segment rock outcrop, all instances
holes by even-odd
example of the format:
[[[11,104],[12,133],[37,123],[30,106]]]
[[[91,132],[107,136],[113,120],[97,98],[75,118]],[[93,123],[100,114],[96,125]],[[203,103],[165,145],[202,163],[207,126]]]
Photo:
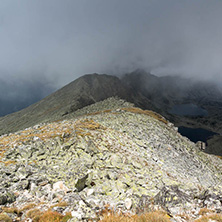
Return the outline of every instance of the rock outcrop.
[[[132,214],[142,210],[163,209],[168,213],[172,221],[185,221],[182,215],[187,215],[193,220],[200,217],[199,212],[201,208],[207,208],[218,213],[222,210],[222,174],[221,170],[222,160],[204,153],[198,149],[196,145],[178,133],[175,127],[164,118],[156,113],[135,108],[132,104],[119,100],[118,106],[106,110],[101,108],[105,103],[105,106],[116,99],[110,99],[99,104],[100,110],[96,110],[96,104],[86,107],[81,111],[84,115],[50,123],[42,123],[18,132],[0,136],[0,185],[1,189],[0,198],[0,204],[9,217],[16,221],[37,217],[41,213],[50,209],[63,215],[70,213],[70,221],[98,220],[101,211],[106,207],[116,211],[120,210]],[[34,216],[30,213],[30,205],[38,214]],[[6,206],[10,209],[17,208],[13,212],[5,211]],[[96,111],[86,114],[91,110]]]

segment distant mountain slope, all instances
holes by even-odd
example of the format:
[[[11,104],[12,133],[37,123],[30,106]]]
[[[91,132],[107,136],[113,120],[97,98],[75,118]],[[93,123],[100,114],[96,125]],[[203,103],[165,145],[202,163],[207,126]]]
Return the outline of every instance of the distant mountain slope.
[[[175,104],[186,103],[193,103],[201,105],[208,105],[211,103],[220,102],[222,97],[222,91],[215,84],[208,82],[199,81],[199,82],[189,79],[182,78],[177,76],[170,76],[158,77],[148,73],[142,70],[137,70],[133,72],[123,76],[122,81],[130,87],[131,87],[136,91],[141,93],[152,101],[152,103],[161,108],[164,107],[169,107]]]

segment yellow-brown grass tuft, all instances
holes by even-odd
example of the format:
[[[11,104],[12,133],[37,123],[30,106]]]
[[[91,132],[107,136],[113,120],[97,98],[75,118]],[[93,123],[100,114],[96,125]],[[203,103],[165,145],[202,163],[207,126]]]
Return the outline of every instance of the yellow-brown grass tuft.
[[[211,215],[214,211],[210,209],[206,208],[201,208],[198,214],[203,216],[204,215],[211,213]]]
[[[39,221],[40,222],[61,222],[64,217],[64,216],[57,212],[49,211],[48,211],[44,213],[40,216]]]
[[[108,110],[99,111],[86,114],[86,116],[90,116],[97,115],[105,113],[110,113],[113,111],[110,109],[106,109]]]
[[[33,209],[29,210],[26,214],[27,217],[32,219],[33,222],[39,222],[39,220],[43,213],[38,209]]]
[[[78,136],[83,136],[81,137],[87,136],[91,136],[91,135],[90,131],[94,130],[105,129],[103,126],[91,119],[84,119],[86,120],[78,121],[76,122],[75,127],[75,131]]]
[[[68,220],[72,218],[72,217],[71,213],[66,213],[66,215],[62,218],[61,222],[67,222]]]
[[[153,118],[158,120],[166,124],[169,122],[163,117],[161,115],[150,110],[143,110],[139,108],[134,107],[130,107],[128,108],[122,108],[122,110],[123,110],[134,113],[147,115],[153,117]]]
[[[101,125],[100,124],[95,122],[94,120],[90,119],[85,119],[85,120],[77,122],[76,125],[77,130],[78,128],[82,129],[95,130],[101,128]]]
[[[181,218],[186,221],[191,221],[190,216],[184,213],[180,213],[180,214],[175,215]]]
[[[0,216],[0,221],[5,222],[12,222],[13,220],[6,214],[5,213],[1,213]]]
[[[58,203],[53,205],[49,208],[51,209],[55,207],[67,207],[68,205],[68,203],[66,202],[60,202]]]
[[[211,215],[207,215],[203,216],[200,218],[194,221],[197,222],[209,222],[211,219],[211,221],[214,220],[212,221],[222,222],[222,214],[209,214]]]
[[[16,161],[12,160],[7,160],[9,161],[5,161],[4,164],[7,166],[11,164],[13,164],[18,163]]]
[[[163,222],[170,222],[170,218],[165,212],[159,211],[156,211],[152,212],[148,212],[143,214],[137,215],[130,215],[126,214],[109,212],[104,215],[103,214],[103,219],[102,219],[98,222],[120,222],[118,221],[125,222]]]
[[[31,203],[29,204],[28,204],[24,206],[20,209],[21,212],[26,211],[32,209],[37,206],[35,203]]]
[[[19,214],[20,212],[17,208],[11,207],[13,208],[6,207],[2,207],[3,212],[8,213],[12,213]]]

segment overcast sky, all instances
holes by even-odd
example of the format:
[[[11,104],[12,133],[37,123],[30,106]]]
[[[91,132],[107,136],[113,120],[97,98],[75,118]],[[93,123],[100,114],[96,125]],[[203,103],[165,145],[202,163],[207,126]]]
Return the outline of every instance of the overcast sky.
[[[11,90],[9,82],[19,80],[24,90],[26,84],[38,82],[41,86],[52,90],[58,88],[84,74],[89,73],[99,73],[118,74],[132,71],[138,68],[143,68],[154,74],[161,75],[177,74],[190,77],[213,78],[221,81],[222,77],[222,0],[110,0],[0,0],[0,77],[2,88],[0,92]]]

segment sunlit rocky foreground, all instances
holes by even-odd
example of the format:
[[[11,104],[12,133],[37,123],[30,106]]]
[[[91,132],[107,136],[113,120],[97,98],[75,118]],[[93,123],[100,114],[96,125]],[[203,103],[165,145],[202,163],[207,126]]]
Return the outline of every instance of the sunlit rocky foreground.
[[[7,214],[13,221],[39,221],[44,212],[58,213],[66,221],[85,221],[102,219],[101,212],[106,209],[131,215],[141,212],[161,209],[168,215],[170,221],[188,221],[182,217],[186,214],[192,221],[201,217],[200,212],[201,208],[207,209],[211,212],[220,213],[222,206],[222,197],[221,193],[222,181],[221,169],[222,165],[222,160],[214,156],[207,155],[199,150],[194,144],[179,134],[174,126],[158,114],[132,107],[127,107],[97,112],[71,119],[36,125],[21,131],[0,137],[1,162],[0,175],[0,203],[3,216]]]

